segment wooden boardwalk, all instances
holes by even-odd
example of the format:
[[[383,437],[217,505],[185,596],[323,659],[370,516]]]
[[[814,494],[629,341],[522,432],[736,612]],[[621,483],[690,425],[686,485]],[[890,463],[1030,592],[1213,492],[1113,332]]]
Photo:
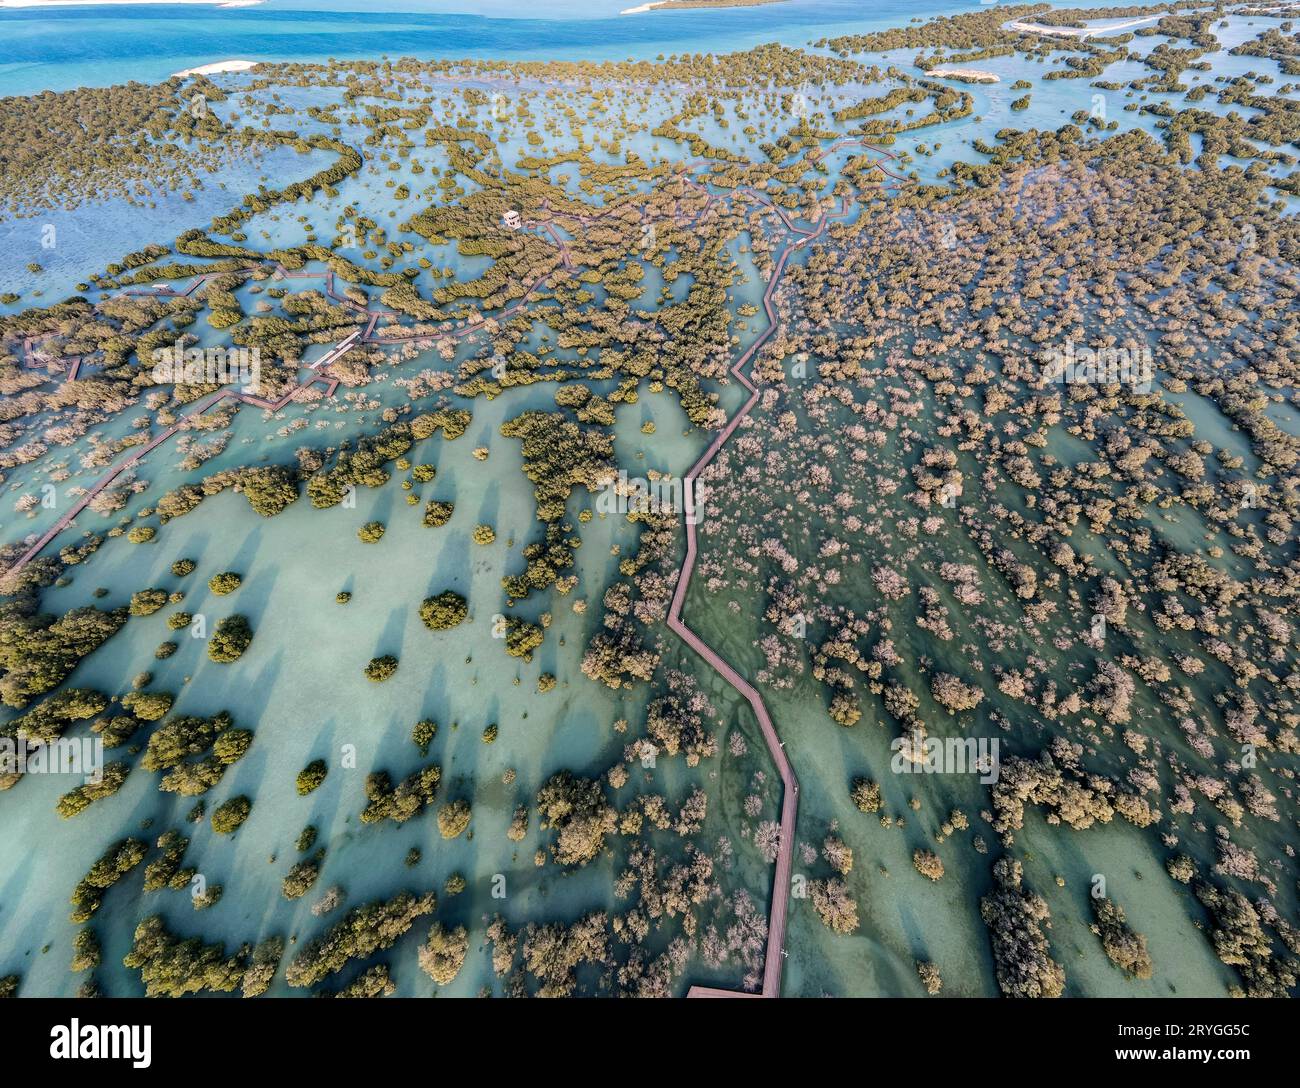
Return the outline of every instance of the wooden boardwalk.
[[[780,327],[773,299],[792,253],[823,234],[832,219],[848,215],[847,202],[841,199],[840,211],[822,218],[815,229],[800,228],[780,209],[770,204],[790,230],[801,236],[783,248],[761,300],[769,323],[763,333],[737,358],[730,371],[751,394],[741,409],[731,418],[685,477],[687,549],[667,618],[667,625],[714,668],[749,703],[757,719],[770,754],[783,783],[779,849],[775,868],[762,989],[763,997],[779,997],[780,991],[796,829],[799,789],[798,781],[760,693],[685,624],[680,615],[699,551],[694,514],[695,482],[754,406],[760,394],[758,388],[742,370]],[[692,987],[687,996],[753,996],[739,992]],[[765,204],[767,198],[755,193]]]

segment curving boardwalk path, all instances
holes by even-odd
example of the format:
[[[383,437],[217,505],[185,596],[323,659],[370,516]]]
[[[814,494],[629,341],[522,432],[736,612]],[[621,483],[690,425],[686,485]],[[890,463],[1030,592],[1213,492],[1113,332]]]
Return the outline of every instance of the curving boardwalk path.
[[[666,623],[744,698],[753,710],[784,787],[781,815],[779,849],[775,868],[762,989],[763,997],[779,997],[791,881],[799,789],[798,781],[760,693],[684,623],[680,615],[695,564],[698,548],[694,510],[696,481],[758,401],[759,390],[742,369],[781,326],[772,300],[792,254],[823,234],[832,219],[848,216],[847,200],[841,199],[840,210],[822,218],[815,229],[800,228],[780,209],[755,192],[756,197],[773,208],[791,231],[802,236],[786,245],[777,260],[761,301],[769,323],[763,332],[736,360],[730,371],[750,393],[743,407],[735,414],[685,476],[687,548]],[[739,992],[692,986],[687,997],[754,996]]]
[[[204,413],[220,402],[230,400],[253,405],[273,412],[282,409],[303,389],[317,382],[327,385],[326,396],[332,397],[340,383],[337,379],[320,372],[360,343],[395,344],[410,340],[433,340],[447,337],[458,338],[475,331],[485,320],[481,314],[459,327],[450,330],[391,337],[374,335],[378,319],[394,314],[387,310],[370,310],[334,292],[334,273],[293,272],[280,268],[277,276],[282,279],[325,278],[325,291],[331,298],[358,311],[359,316],[368,319],[364,329],[356,329],[349,333],[320,358],[307,366],[308,374],[275,401],[230,389],[219,390],[198,400],[194,409],[111,468],[5,572],[6,577],[18,574],[70,525],[89,503],[124,472],[185,428],[189,419]],[[151,297],[185,297],[214,274],[201,274],[182,293],[166,286],[144,291],[127,291],[129,295]],[[547,277],[542,277],[528,288],[525,295],[505,309],[500,316],[505,316],[526,303],[528,297],[545,283]],[[79,358],[74,360],[64,381],[76,381],[81,363]],[[24,342],[25,363],[32,355],[32,339]],[[563,254],[565,266],[570,267],[567,249]]]
[[[318,381],[328,384],[327,395],[332,396],[339,381],[313,371],[309,377],[294,386],[276,401],[229,389],[217,390],[195,402],[195,408],[155,436],[146,444],[133,450],[129,455],[111,468],[10,567],[5,576],[18,574],[88,506],[90,502],[124,472],[186,427],[189,420],[206,412],[215,405],[227,399],[250,404],[272,411],[281,409],[304,388]],[[360,334],[355,332],[330,351],[334,359],[338,358],[355,343]],[[75,368],[66,380],[76,380]]]

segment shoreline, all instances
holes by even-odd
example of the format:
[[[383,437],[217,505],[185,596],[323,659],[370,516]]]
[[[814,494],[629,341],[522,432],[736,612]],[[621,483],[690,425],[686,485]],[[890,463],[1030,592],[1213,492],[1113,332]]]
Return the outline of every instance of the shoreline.
[[[60,8],[90,6],[114,6],[148,4],[199,5],[214,6],[220,8],[242,8],[260,4],[264,0],[0,0],[0,9],[18,9],[29,10],[45,8]]]
[[[717,2],[688,4],[676,3],[672,0],[650,0],[637,6],[619,11],[619,16],[641,14],[662,8],[670,10],[713,10],[727,8],[757,7],[782,1],[777,0],[719,0]]]

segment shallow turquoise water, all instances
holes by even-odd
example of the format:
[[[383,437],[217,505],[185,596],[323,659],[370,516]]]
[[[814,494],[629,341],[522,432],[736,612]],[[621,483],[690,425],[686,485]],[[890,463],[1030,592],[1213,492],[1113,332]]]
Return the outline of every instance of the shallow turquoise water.
[[[0,12],[0,32],[6,44],[0,63],[0,94],[23,94],[135,80],[152,83],[180,70],[221,59],[292,60],[389,56],[588,60],[595,61],[653,57],[660,52],[729,52],[776,40],[796,47],[823,36],[900,26],[913,17],[977,10],[975,0],[886,0],[865,5],[858,0],[794,0],[747,9],[617,15],[637,0],[603,0],[524,3],[519,0],[386,0],[362,5],[355,0],[269,0],[251,8],[225,9],[191,6],[179,9],[153,6]]]
[[[23,970],[25,994],[74,993],[78,979],[66,970],[74,927],[62,907],[77,880],[108,845],[127,834],[151,840],[171,827],[193,838],[185,862],[225,889],[221,903],[197,915],[183,892],[141,893],[138,871],[110,893],[94,924],[105,944],[103,983],[114,994],[138,992],[139,975],[120,966],[137,919],[161,910],[175,929],[233,945],[273,933],[311,935],[325,926],[308,909],[334,882],[347,888],[349,906],[405,888],[438,888],[453,871],[465,875],[468,890],[440,907],[439,918],[472,924],[499,911],[514,925],[535,918],[567,918],[594,907],[611,907],[612,857],[571,875],[533,865],[532,853],[543,841],[534,815],[527,838],[515,845],[504,836],[516,803],[530,803],[538,785],[558,769],[597,774],[616,760],[625,741],[610,728],[620,716],[635,720],[641,692],[620,696],[582,677],[576,664],[600,615],[599,597],[609,579],[613,545],[631,546],[635,530],[621,518],[596,518],[584,527],[574,592],[554,599],[548,640],[530,665],[506,657],[491,633],[493,609],[474,603],[499,601],[501,576],[521,566],[520,547],[535,534],[531,486],[523,476],[518,443],[498,436],[498,425],[538,398],[529,389],[478,405],[469,432],[453,443],[434,437],[412,450],[412,463],[433,462],[439,475],[421,494],[455,502],[453,521],[437,530],[420,525],[422,506],[407,507],[398,474],[380,490],[361,489],[355,509],[313,510],[304,498],[276,519],[257,519],[240,496],[225,492],[164,527],[150,546],[111,540],[67,587],[47,591],[44,607],[61,610],[91,602],[94,586],[110,589],[100,607],[116,606],[144,585],[186,589],[184,603],[130,622],[105,650],[86,659],[69,684],[124,692],[136,671],[154,672],[152,688],[177,694],[175,712],[208,715],[225,708],[257,737],[251,750],[207,797],[208,809],[242,792],[255,799],[254,813],[233,839],[183,821],[194,801],[156,791],[157,775],[136,767],[121,792],[67,823],[53,812],[58,795],[77,784],[62,775],[32,776],[1,798],[10,832],[0,845],[0,904],[7,919],[5,968]],[[473,837],[443,842],[429,813],[398,828],[359,823],[366,774],[386,768],[396,782],[424,763],[409,738],[412,725],[424,717],[440,724],[428,758],[444,770],[438,802],[464,796],[474,805]],[[681,439],[684,418],[676,404],[659,395],[619,410],[618,441],[631,462],[680,472],[697,452],[698,439]],[[232,666],[209,662],[202,641],[169,632],[163,620],[176,606],[214,620],[237,611],[248,616],[256,633],[251,649]],[[298,856],[292,841],[308,822],[316,825],[328,854],[318,885],[300,901],[283,900],[278,883]],[[450,587],[471,601],[471,618],[452,632],[430,634],[415,614],[422,597]],[[429,991],[409,947],[387,956],[403,993]],[[325,784],[306,799],[295,796],[294,775],[316,757],[331,765]],[[450,992],[471,995],[491,976],[486,956],[474,955]],[[360,672],[370,657],[388,653],[401,659],[396,676],[380,686]],[[212,573],[242,571],[245,583],[231,597],[215,598],[205,585]],[[654,418],[661,438],[647,462],[637,462],[642,418]],[[388,527],[378,545],[359,542],[355,529],[375,518]],[[665,760],[660,789],[680,801],[684,783]],[[487,548],[471,543],[470,532],[479,521],[494,525],[498,540]],[[194,575],[178,580],[167,568],[182,555],[199,563]],[[167,637],[181,644],[170,660],[155,662],[152,650]],[[535,683],[543,670],[560,677],[556,691],[539,696]],[[412,871],[402,864],[410,846],[422,848],[424,860]],[[484,745],[480,735],[489,722],[501,728],[495,745]],[[505,875],[505,898],[492,897],[492,876]],[[342,767],[343,745],[355,746],[355,769]],[[491,448],[486,464],[471,456],[478,444]],[[500,780],[507,767],[518,772],[514,787]],[[345,607],[333,600],[342,588],[354,595]],[[578,598],[590,602],[585,616],[569,607]],[[590,502],[579,492],[572,510]],[[541,605],[517,610],[534,617]]]

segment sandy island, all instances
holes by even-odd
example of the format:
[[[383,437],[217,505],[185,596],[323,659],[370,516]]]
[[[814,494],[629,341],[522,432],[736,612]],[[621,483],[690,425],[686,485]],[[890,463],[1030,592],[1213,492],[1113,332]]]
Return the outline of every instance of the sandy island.
[[[184,78],[197,75],[209,75],[226,72],[237,72],[246,71],[254,67],[258,62],[235,59],[230,59],[211,63],[173,73],[171,78]]]
[[[1006,24],[1008,29],[1024,32],[1049,35],[1072,36],[1083,38],[1094,36],[1103,36],[1145,23],[1159,20],[1162,16],[1157,15],[1143,18],[1136,18],[1102,27],[1081,27],[1047,26],[1040,24],[1015,21]]]
[[[961,79],[984,83],[995,83],[1000,82],[1000,77],[995,73],[976,69],[949,67],[937,67],[929,70],[927,74],[933,76]]]

